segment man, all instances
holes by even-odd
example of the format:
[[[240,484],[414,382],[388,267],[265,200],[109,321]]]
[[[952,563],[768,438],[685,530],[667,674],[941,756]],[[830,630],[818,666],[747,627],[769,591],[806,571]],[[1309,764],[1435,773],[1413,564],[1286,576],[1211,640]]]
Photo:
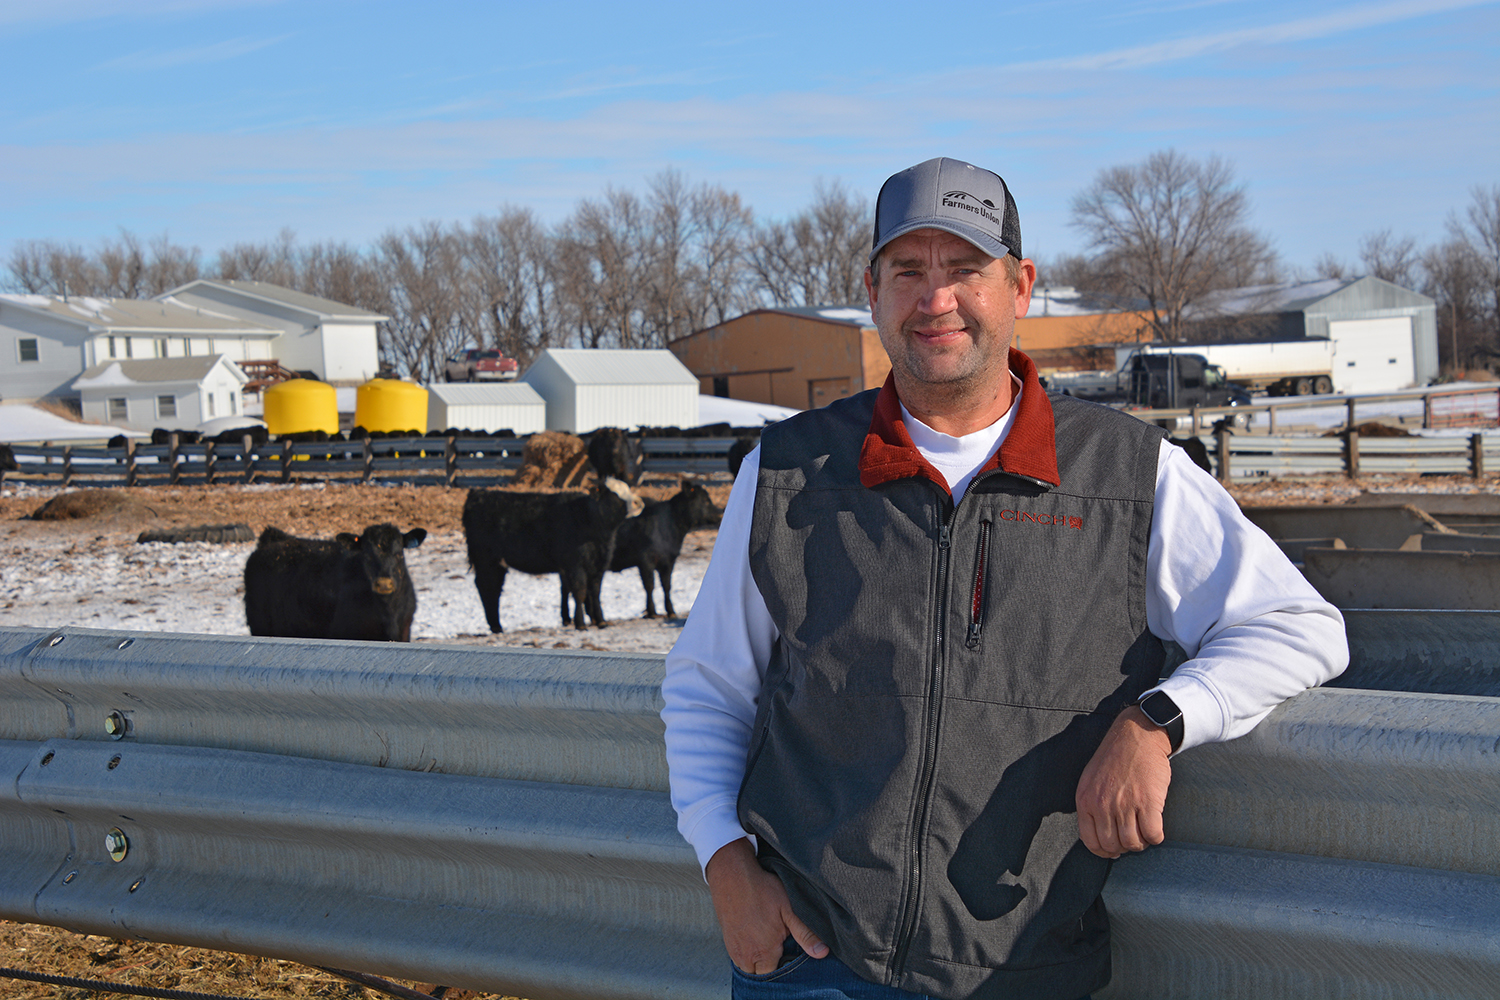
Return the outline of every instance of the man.
[[[1173,752],[1246,733],[1282,700],[1338,674],[1348,662],[1342,621],[1216,483],[1150,425],[1104,407],[1043,392],[1031,361],[1011,346],[1016,318],[1026,313],[1036,269],[1022,254],[1016,205],[1001,177],[958,160],[934,159],[892,176],[880,191],[866,285],[873,317],[893,367],[885,386],[770,426],[738,475],[699,598],[666,666],[667,754],[679,826],[702,862],[734,970],[735,997],[1024,998],[1075,1000],[1109,981],[1108,926],[1100,896],[1111,859],[1159,842]],[[1160,684],[1166,638],[1192,657]]]

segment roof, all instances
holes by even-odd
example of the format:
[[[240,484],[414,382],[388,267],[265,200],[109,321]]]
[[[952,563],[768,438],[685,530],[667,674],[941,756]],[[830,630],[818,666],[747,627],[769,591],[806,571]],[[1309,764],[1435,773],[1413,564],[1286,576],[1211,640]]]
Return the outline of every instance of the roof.
[[[1035,285],[1032,291],[1030,303],[1025,319],[1085,316],[1138,311],[1146,307],[1144,303],[1132,301],[1123,301],[1118,297],[1089,292],[1082,292],[1071,286],[1055,286]]]
[[[496,384],[474,383],[436,383],[426,386],[427,390],[448,405],[545,405],[545,399],[529,384],[514,381]]]
[[[147,383],[200,382],[221,361],[244,382],[246,378],[238,368],[221,355],[133,360],[112,360],[92,366],[74,380],[74,389],[95,388]]]
[[[1310,282],[1290,282],[1221,290],[1204,295],[1190,310],[1193,314],[1232,315],[1245,315],[1300,311],[1347,288],[1363,278],[1349,279],[1322,279]]]
[[[0,294],[0,302],[81,326],[94,333],[168,333],[172,334],[197,333],[213,336],[279,336],[284,331],[173,302],[69,296]]]
[[[576,385],[662,385],[677,384],[699,386],[699,380],[671,351],[664,349],[647,350],[631,349],[549,349],[537,360],[550,359]],[[522,375],[523,383],[528,376]]]
[[[356,319],[372,321],[383,321],[390,318],[378,313],[270,283],[257,281],[218,279],[199,279],[165,293],[161,298],[168,299],[201,286],[225,289],[246,297],[272,302],[315,315],[321,319]]]
[[[776,308],[756,311],[775,312],[866,328],[875,328],[871,311],[867,308],[852,306],[818,306],[814,307],[798,307]]]

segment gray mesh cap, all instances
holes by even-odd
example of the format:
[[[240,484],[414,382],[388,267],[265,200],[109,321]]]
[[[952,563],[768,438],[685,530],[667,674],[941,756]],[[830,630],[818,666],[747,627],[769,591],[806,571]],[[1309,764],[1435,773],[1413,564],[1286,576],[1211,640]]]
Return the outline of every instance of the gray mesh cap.
[[[1022,260],[1020,227],[1017,208],[1005,182],[995,173],[955,159],[937,157],[892,175],[883,185],[877,201],[871,261],[892,240],[916,229],[934,228],[958,235],[993,257],[1013,256]]]

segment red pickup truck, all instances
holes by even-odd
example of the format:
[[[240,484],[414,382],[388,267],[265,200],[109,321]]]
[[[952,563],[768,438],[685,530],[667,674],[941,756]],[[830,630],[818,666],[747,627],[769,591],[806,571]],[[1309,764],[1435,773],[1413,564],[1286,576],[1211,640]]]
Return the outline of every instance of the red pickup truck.
[[[468,349],[448,358],[445,363],[444,379],[448,382],[508,380],[517,378],[519,366],[517,361],[496,350]]]

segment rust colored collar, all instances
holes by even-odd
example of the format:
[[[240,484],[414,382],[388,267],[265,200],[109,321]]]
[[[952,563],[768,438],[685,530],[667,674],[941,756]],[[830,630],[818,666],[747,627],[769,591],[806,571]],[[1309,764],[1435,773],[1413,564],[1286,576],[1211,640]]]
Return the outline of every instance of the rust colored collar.
[[[1035,365],[1025,354],[1012,348],[1009,355],[1011,372],[1021,380],[1023,386],[1014,423],[1001,447],[980,470],[979,474],[997,470],[1053,486],[1060,484],[1052,408],[1039,382]],[[926,478],[948,489],[946,480],[918,451],[906,427],[892,376],[888,377],[877,398],[870,428],[864,440],[859,463],[862,485],[869,488],[899,479],[913,477]]]

